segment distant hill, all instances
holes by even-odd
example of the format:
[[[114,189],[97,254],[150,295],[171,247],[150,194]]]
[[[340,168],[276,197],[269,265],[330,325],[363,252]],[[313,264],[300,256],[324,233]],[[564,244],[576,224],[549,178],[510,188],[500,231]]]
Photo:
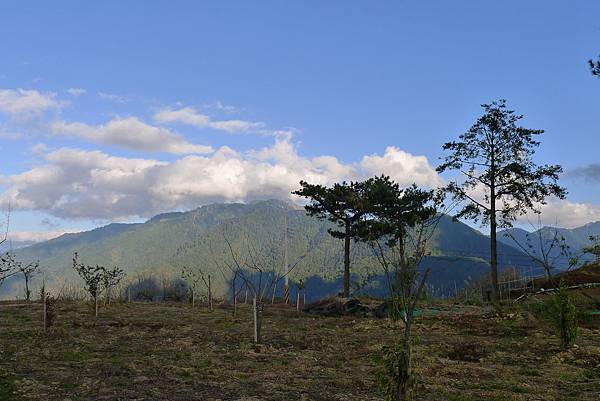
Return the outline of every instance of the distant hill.
[[[331,238],[327,232],[332,223],[307,216],[302,208],[281,201],[269,200],[245,204],[212,204],[186,212],[177,212],[158,215],[144,223],[130,224],[111,224],[90,231],[63,235],[57,238],[23,248],[17,254],[24,261],[39,260],[47,269],[47,280],[54,283],[77,279],[71,267],[72,254],[77,251],[85,264],[119,265],[125,269],[130,279],[143,272],[163,272],[178,274],[183,266],[200,266],[217,278],[216,288],[225,289],[225,280],[214,262],[226,254],[222,231],[227,230],[230,241],[238,247],[247,236],[257,249],[268,248],[271,266],[283,266],[283,240],[285,223],[287,219],[289,260],[293,263],[306,253],[291,279],[306,279],[312,284],[314,297],[338,291],[340,287],[342,242]],[[478,231],[448,216],[443,215],[432,244],[431,255],[424,263],[433,269],[430,280],[432,286],[448,291],[455,286],[462,286],[465,280],[474,279],[489,271],[489,238]],[[366,277],[380,272],[370,249],[363,244],[354,244],[352,273],[357,286]],[[532,260],[508,243],[499,243],[499,266],[529,267]],[[0,288],[5,293],[15,293],[18,281],[17,277]]]
[[[594,222],[572,229],[548,227],[546,226],[538,230],[531,232],[518,228],[512,228],[498,233],[498,240],[508,245],[522,249],[528,250],[527,252],[540,255],[540,249],[547,250],[549,245],[556,233],[558,238],[564,238],[564,242],[568,247],[572,255],[579,257],[581,263],[589,262],[594,260],[594,256],[589,254],[583,254],[582,249],[590,244],[589,237],[592,236],[600,235],[600,222]],[[556,260],[555,264],[558,271],[565,268],[569,265],[568,257],[561,257],[561,250],[557,247],[549,253],[550,257]]]

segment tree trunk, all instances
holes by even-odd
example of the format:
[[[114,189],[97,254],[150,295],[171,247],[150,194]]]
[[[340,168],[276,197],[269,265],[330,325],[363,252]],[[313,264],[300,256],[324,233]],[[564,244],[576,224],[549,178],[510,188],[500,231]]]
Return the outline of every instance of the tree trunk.
[[[43,320],[44,330],[48,329],[47,328],[47,301],[45,291],[42,292],[43,308]]]
[[[257,300],[256,296],[254,296],[253,299],[253,308],[254,330],[254,342],[256,343],[260,343],[261,335],[261,319],[262,319],[260,310],[260,306]]]
[[[192,308],[196,307],[195,306],[195,289],[196,288],[192,287]]]
[[[30,300],[30,295],[29,282],[29,278],[26,274],[25,277],[25,285],[26,301],[29,302]]]
[[[408,313],[404,331],[403,346],[404,355],[400,356],[405,359],[405,362],[398,365],[399,372],[398,373],[401,380],[399,383],[398,390],[396,397],[396,401],[402,401],[409,400],[410,396],[412,381],[412,348],[410,340],[410,336],[412,321],[412,313]]]
[[[296,309],[298,313],[300,309],[300,291],[297,292]]]
[[[498,271],[497,248],[497,227],[496,216],[495,193],[493,186],[491,191],[490,226],[490,243],[491,247],[490,262],[491,273],[492,289],[491,293],[492,295],[492,301],[495,306],[499,305]]]
[[[211,278],[209,274],[208,277],[208,293],[209,311],[212,312],[213,310],[213,302],[212,295]]]
[[[95,316],[97,319],[98,315],[98,295],[96,294],[94,298],[95,308]]]
[[[234,286],[233,301],[233,316],[235,317],[237,313],[237,294],[235,292],[235,288]]]
[[[351,241],[350,234],[350,223],[346,221],[344,244],[344,281],[343,296],[347,299],[350,295],[350,239]]]

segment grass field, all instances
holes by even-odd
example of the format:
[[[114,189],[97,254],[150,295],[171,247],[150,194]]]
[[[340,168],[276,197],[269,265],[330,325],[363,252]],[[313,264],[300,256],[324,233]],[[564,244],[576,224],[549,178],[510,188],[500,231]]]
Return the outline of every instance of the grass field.
[[[356,317],[320,317],[296,313],[293,308],[267,305],[263,329],[264,345],[253,345],[250,309],[243,304],[236,320],[225,308],[211,312],[178,304],[116,304],[102,310],[97,322],[91,315],[91,307],[82,303],[60,303],[55,327],[47,334],[41,330],[41,306],[37,304],[5,304],[0,305],[0,400],[381,400],[375,379],[376,368],[373,358],[384,345],[393,343],[394,330],[388,320]],[[597,401],[600,397],[600,326],[594,320],[581,328],[576,348],[561,352],[558,340],[551,327],[525,312],[509,312],[502,318],[481,307],[442,305],[439,315],[420,317],[417,324],[416,367],[419,378],[416,400],[548,400]]]

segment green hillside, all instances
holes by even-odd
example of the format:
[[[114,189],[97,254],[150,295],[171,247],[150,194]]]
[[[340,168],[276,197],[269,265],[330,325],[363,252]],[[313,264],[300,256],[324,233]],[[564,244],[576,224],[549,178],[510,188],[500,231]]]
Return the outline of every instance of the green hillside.
[[[77,280],[70,263],[74,252],[78,252],[82,261],[87,264],[119,265],[125,269],[130,279],[143,272],[168,272],[177,275],[183,265],[201,267],[217,278],[216,287],[222,291],[225,283],[222,260],[229,256],[225,238],[229,240],[238,251],[249,244],[253,247],[264,251],[266,263],[274,269],[284,266],[284,234],[287,220],[289,263],[294,264],[301,259],[291,279],[312,279],[315,296],[336,291],[336,282],[341,274],[342,242],[331,238],[327,232],[331,223],[307,216],[302,208],[279,201],[270,200],[246,204],[212,204],[188,212],[159,215],[142,224],[111,224],[88,232],[69,234],[19,250],[18,257],[24,261],[39,260],[47,269],[48,282]],[[460,286],[465,279],[477,277],[488,270],[489,237],[445,215],[440,222],[432,246],[431,256],[425,262],[434,269],[429,283],[435,286],[447,286],[455,282]],[[369,248],[363,244],[354,244],[352,271],[358,284],[364,276],[380,273]],[[499,244],[500,266],[517,266],[526,264],[523,254],[509,245]],[[4,293],[14,292],[16,278],[2,286]]]

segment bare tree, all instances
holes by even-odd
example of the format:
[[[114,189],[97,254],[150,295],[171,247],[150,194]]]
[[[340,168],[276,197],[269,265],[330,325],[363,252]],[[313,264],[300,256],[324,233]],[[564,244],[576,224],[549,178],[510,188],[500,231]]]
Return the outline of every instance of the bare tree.
[[[198,285],[201,281],[201,277],[199,273],[195,270],[186,266],[183,266],[181,276],[183,280],[185,280],[191,293],[192,308],[196,307],[195,306],[195,301],[197,290]]]
[[[566,260],[568,265],[566,270],[569,270],[578,263],[578,259],[571,250],[564,237],[560,233],[556,226],[544,230],[541,221],[541,217],[538,216],[538,223],[536,228],[533,233],[528,233],[525,237],[525,244],[521,240],[515,237],[513,230],[506,231],[505,236],[511,239],[518,248],[531,258],[534,262],[542,267],[548,280],[552,277],[552,271],[561,265]]]
[[[6,252],[0,256],[0,286],[4,280],[13,275],[19,272],[16,268],[17,262],[14,253],[10,252]]]
[[[31,297],[30,283],[32,279],[39,271],[39,261],[35,261],[25,265],[21,262],[17,262],[17,270],[23,274],[25,285],[25,295],[26,301],[30,301]]]
[[[253,305],[254,343],[261,343],[262,317],[265,297],[282,278],[289,274],[299,264],[299,260],[284,272],[274,256],[279,248],[277,240],[270,238],[262,238],[267,244],[257,248],[247,233],[240,233],[241,237],[239,243],[234,243],[226,227],[222,234],[225,249],[223,261],[223,265],[232,273],[236,272],[246,287],[251,293]]]

